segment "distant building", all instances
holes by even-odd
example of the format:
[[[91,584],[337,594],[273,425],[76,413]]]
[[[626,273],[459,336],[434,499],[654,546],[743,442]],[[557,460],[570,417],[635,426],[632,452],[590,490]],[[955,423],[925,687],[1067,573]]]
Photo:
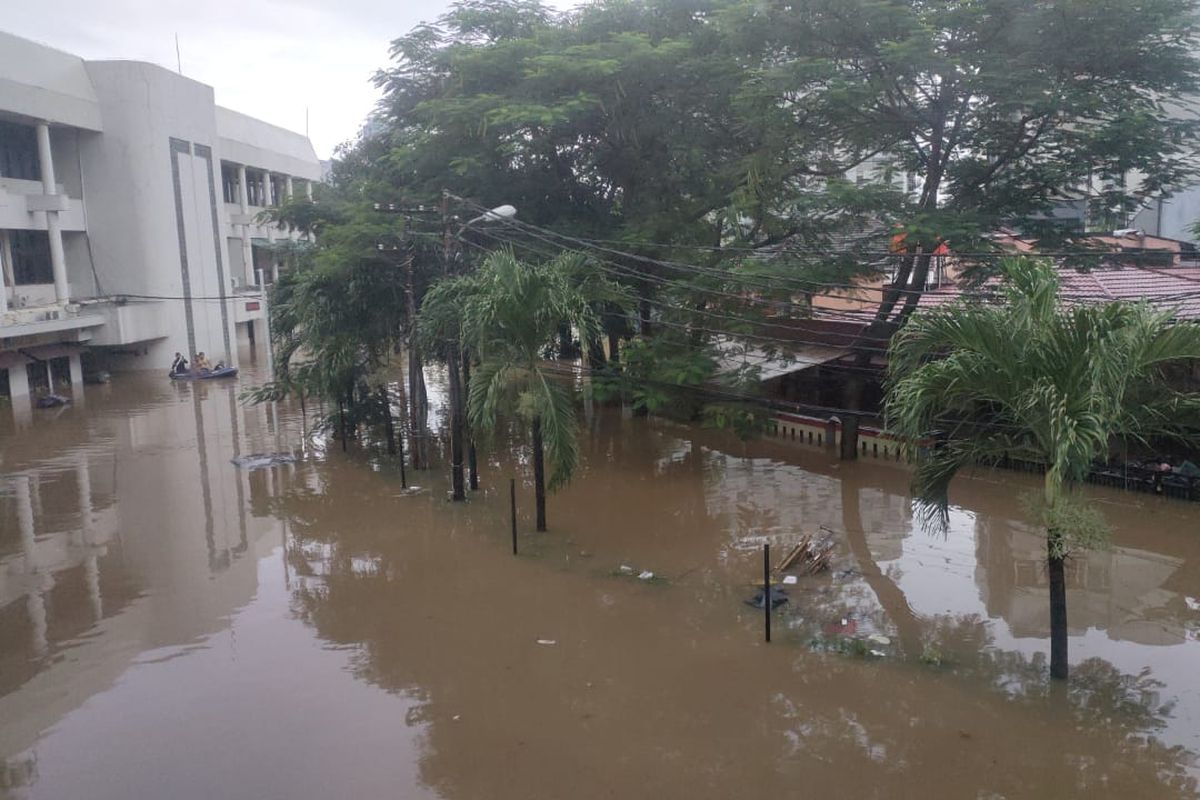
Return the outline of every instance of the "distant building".
[[[213,362],[238,363],[238,339],[249,340],[263,315],[262,286],[278,273],[270,247],[273,241],[299,235],[256,223],[258,212],[287,196],[310,193],[322,169],[308,138],[215,105],[213,88],[153,64],[129,61],[90,61],[14,36],[0,32],[0,340],[0,393],[19,407],[34,393],[77,385],[82,378],[81,355],[88,352],[106,369],[167,369],[175,352],[206,352]]]

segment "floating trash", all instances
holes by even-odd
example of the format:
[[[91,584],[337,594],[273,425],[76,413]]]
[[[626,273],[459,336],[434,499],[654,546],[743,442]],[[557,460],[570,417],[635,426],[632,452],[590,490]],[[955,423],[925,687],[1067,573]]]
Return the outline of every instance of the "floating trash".
[[[778,608],[789,601],[785,590],[781,589],[771,589],[771,606],[772,610]],[[755,596],[744,601],[746,604],[759,609],[763,609],[765,602],[765,591],[760,589]]]
[[[537,645],[552,646],[557,644],[556,640],[550,639],[537,639],[536,641]]]
[[[635,570],[632,566],[623,564],[618,567],[620,573],[627,574],[633,574]]]
[[[296,459],[294,455],[290,453],[278,452],[272,453],[248,454],[231,459],[231,463],[244,469],[251,470],[284,464],[295,463]]]
[[[644,570],[637,576],[639,580],[649,580],[655,577],[652,571]]]
[[[881,646],[887,646],[891,644],[891,640],[886,636],[876,633],[868,636],[867,640],[869,643]]]
[[[782,583],[785,585],[794,585],[798,583],[798,578],[794,575],[787,575],[783,577]]]
[[[1185,602],[1188,608],[1193,611],[1200,611],[1200,600],[1190,597],[1185,597]]]

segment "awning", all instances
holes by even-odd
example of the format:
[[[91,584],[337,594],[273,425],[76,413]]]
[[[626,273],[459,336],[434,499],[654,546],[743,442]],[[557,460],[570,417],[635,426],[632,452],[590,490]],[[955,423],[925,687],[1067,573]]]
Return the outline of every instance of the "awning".
[[[718,374],[729,374],[747,367],[757,368],[761,380],[765,381],[790,373],[804,370],[836,360],[851,353],[851,349],[820,345],[795,345],[769,353],[763,349],[731,338],[721,337],[715,343],[718,353]]]

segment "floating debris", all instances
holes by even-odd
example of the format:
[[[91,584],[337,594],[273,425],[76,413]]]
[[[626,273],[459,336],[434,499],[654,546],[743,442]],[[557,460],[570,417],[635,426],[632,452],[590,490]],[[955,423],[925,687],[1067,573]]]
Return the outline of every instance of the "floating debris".
[[[1185,597],[1185,602],[1188,608],[1193,611],[1200,611],[1200,600],[1190,597]]]
[[[635,571],[633,567],[629,565],[621,564],[618,569],[620,573],[627,574],[633,574]]]
[[[550,639],[537,639],[536,642],[539,645],[552,646],[557,644],[556,640]]]
[[[867,640],[869,643],[881,646],[887,646],[891,644],[891,640],[886,636],[876,633],[868,636]]]
[[[804,574],[813,575],[830,569],[830,561],[834,547],[833,533],[828,533],[819,539],[806,534],[783,558],[775,568],[775,572],[782,572],[793,569]]]
[[[852,635],[857,632],[857,621],[850,617],[844,617],[837,621],[826,623],[822,628],[823,634],[835,636]]]
[[[794,575],[788,575],[783,577],[782,583],[785,585],[794,585],[798,583],[798,578]]]
[[[639,580],[649,580],[655,577],[653,571],[644,570],[637,576]]]
[[[771,607],[773,610],[790,601],[785,590],[781,589],[772,588],[770,593],[771,595]],[[765,602],[765,591],[761,589],[754,596],[744,601],[746,604],[758,609],[763,609]]]
[[[284,464],[295,463],[296,459],[292,453],[276,452],[278,453],[264,453],[243,455],[231,459],[231,463],[244,469],[251,470]]]

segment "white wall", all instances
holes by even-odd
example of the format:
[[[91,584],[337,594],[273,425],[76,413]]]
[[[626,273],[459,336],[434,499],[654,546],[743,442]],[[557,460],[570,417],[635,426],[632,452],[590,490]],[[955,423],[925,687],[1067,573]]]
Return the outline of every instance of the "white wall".
[[[0,32],[0,103],[5,111],[38,120],[45,120],[90,130],[101,130],[101,112],[82,60],[77,57],[23,38]]]
[[[97,271],[106,293],[158,297],[169,307],[161,340],[151,343],[142,368],[166,368],[174,352],[198,350],[233,362],[237,353],[225,351],[219,301],[194,299],[190,304],[194,328],[194,343],[188,341],[179,231],[173,160],[178,164],[189,291],[193,298],[218,297],[221,293],[213,236],[208,162],[190,152],[172,153],[171,140],[213,147],[217,139],[212,88],[153,65],[134,62],[87,62],[87,69],[105,113],[105,133],[81,142],[84,183],[88,190],[89,228]],[[218,237],[223,241],[229,230],[218,212]],[[213,187],[220,193],[219,171],[212,174]],[[218,155],[212,154],[212,169],[219,170]],[[232,348],[232,318],[229,314],[229,334]]]

